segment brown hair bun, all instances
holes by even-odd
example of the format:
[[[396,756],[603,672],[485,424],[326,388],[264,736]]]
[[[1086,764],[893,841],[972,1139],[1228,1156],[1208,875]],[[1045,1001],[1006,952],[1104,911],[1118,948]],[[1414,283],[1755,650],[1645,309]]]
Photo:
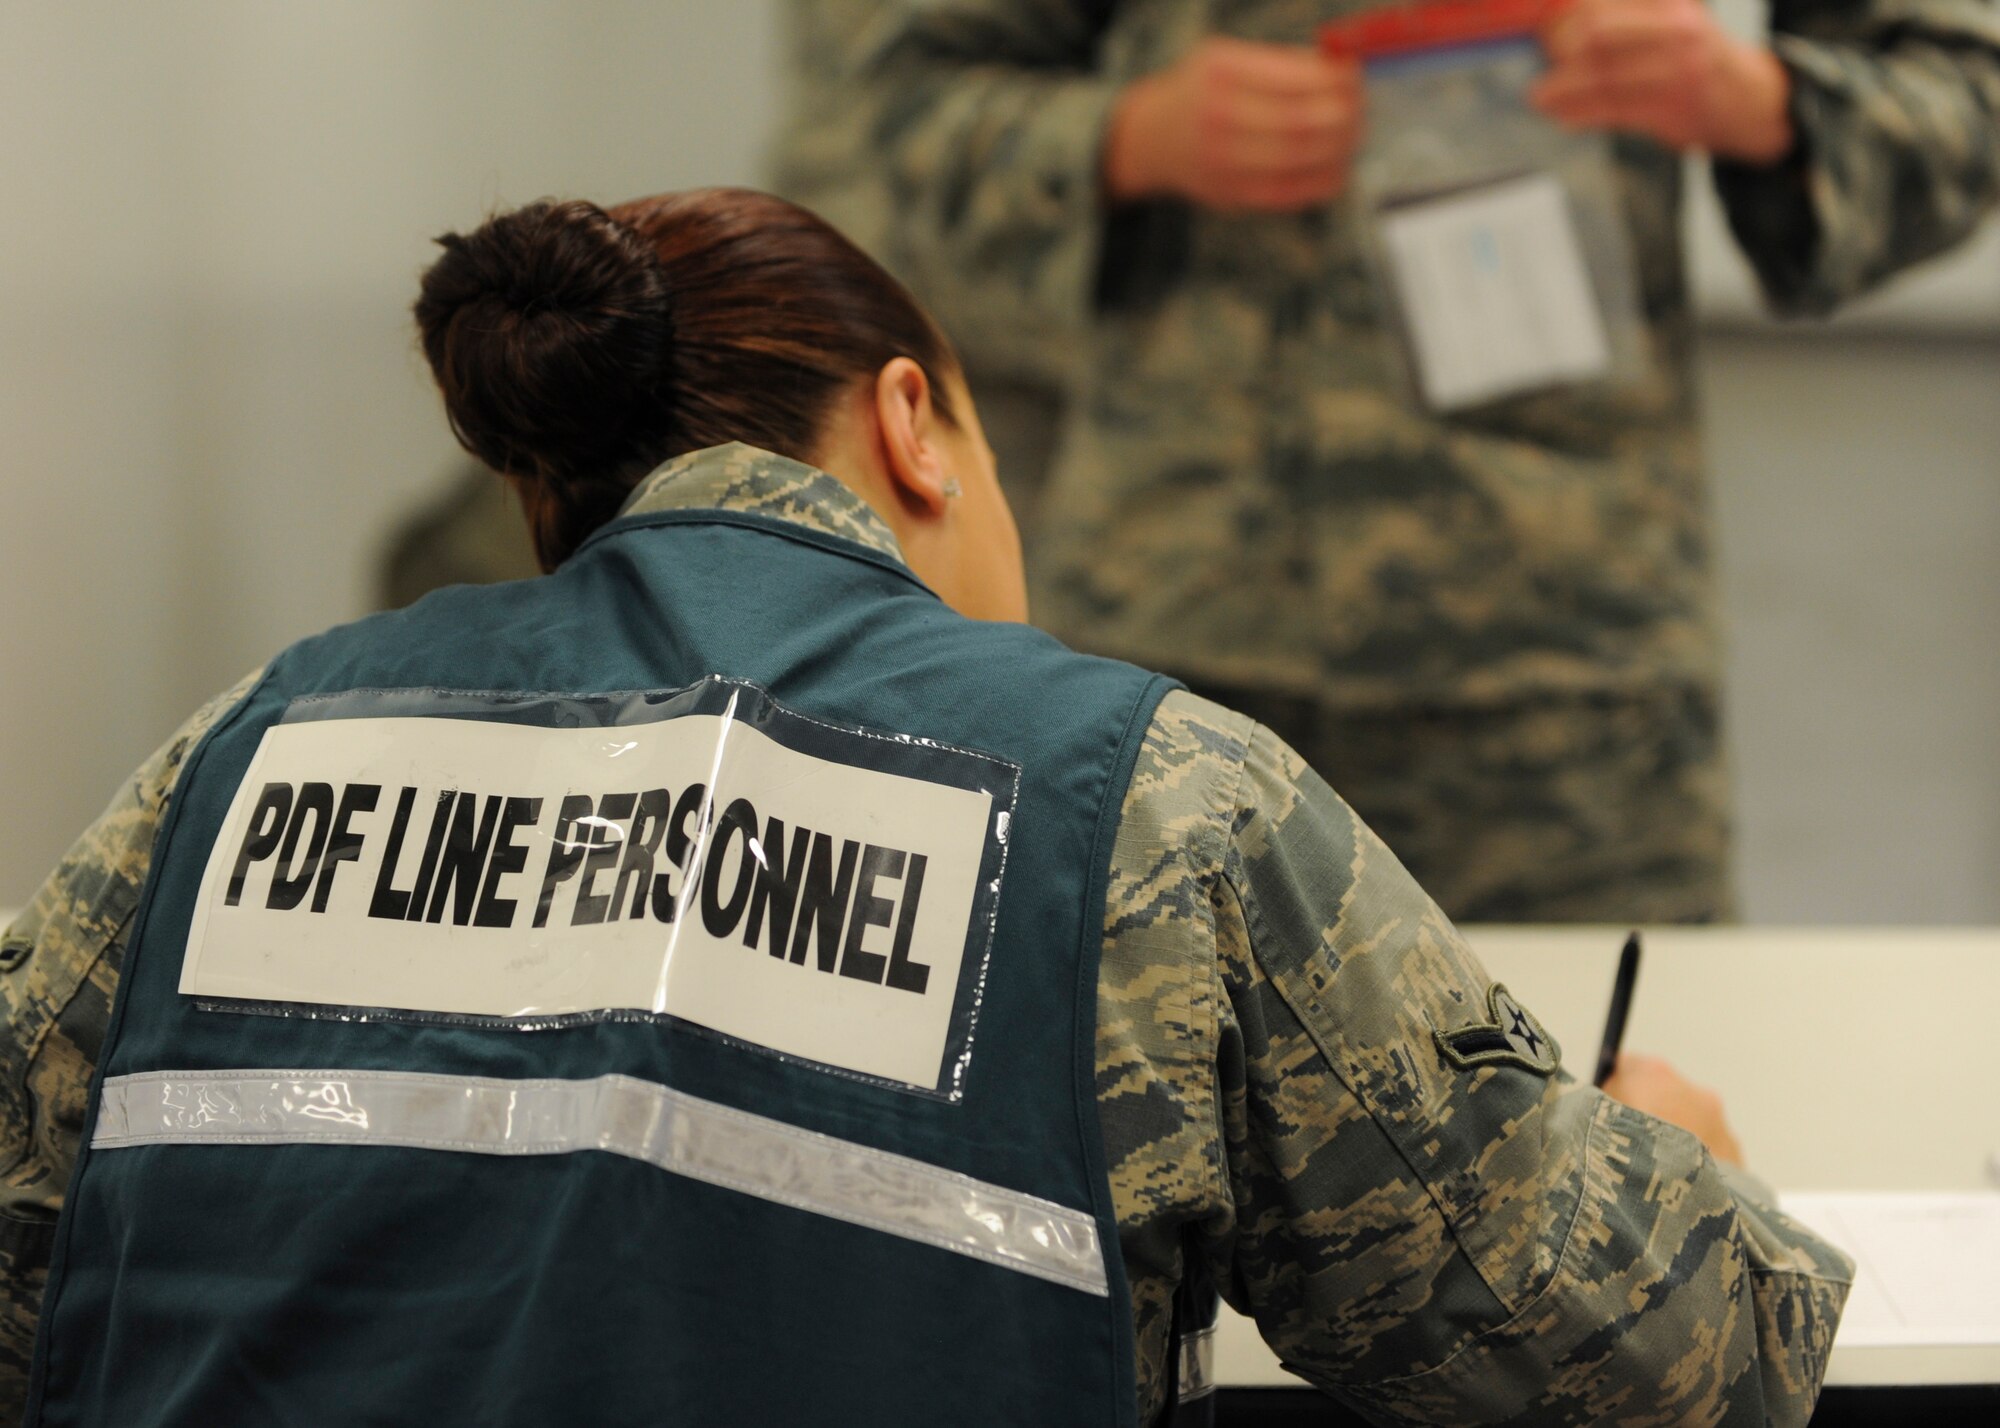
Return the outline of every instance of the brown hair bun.
[[[466,450],[517,481],[543,567],[554,569],[597,527],[614,518],[633,485],[657,465],[684,452],[739,441],[810,463],[835,402],[899,355],[918,361],[932,378],[934,407],[947,422],[955,418],[942,378],[959,369],[947,340],[901,285],[821,219],[794,204],[750,189],[704,189],[640,199],[608,211],[590,203],[542,201],[492,218],[472,233],[439,238],[443,253],[424,276],[415,311],[426,355],[441,387],[452,428]]]
[[[593,203],[541,201],[493,218],[469,235],[448,234],[436,240],[445,252],[425,274],[415,312],[427,356],[440,384],[453,430],[465,448],[499,472],[559,486],[608,478],[644,453],[658,437],[648,412],[662,420],[671,376],[672,308],[665,275],[651,245]]]

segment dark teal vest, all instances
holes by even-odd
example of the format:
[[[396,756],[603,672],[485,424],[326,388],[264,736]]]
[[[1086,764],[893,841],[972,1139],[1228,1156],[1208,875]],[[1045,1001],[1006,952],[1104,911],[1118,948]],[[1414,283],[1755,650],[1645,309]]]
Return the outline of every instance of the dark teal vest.
[[[1132,766],[1164,682],[1128,666],[1078,656],[1030,628],[961,619],[893,562],[849,542],[750,514],[677,510],[621,519],[545,580],[448,592],[294,645],[190,757],[162,829],[131,941],[85,1140],[99,1132],[105,1078],[272,1067],[575,1082],[614,1074],[1083,1212],[1095,1224],[1105,1271],[1102,1294],[596,1149],[508,1156],[378,1144],[122,1144],[80,1156],[47,1289],[28,1423],[123,1428],[299,1425],[1124,1424],[1133,1418],[1131,1323],[1093,1093],[1095,990],[1110,846]],[[604,692],[677,690],[715,676],[752,683],[805,719],[976,751],[1018,767],[1018,787],[973,1045],[957,1100],[830,1072],[662,1018],[599,1018],[546,1027],[258,1014],[198,1007],[177,989],[199,882],[263,731],[313,697],[373,691],[557,692],[570,700],[503,701],[514,720],[560,722]]]

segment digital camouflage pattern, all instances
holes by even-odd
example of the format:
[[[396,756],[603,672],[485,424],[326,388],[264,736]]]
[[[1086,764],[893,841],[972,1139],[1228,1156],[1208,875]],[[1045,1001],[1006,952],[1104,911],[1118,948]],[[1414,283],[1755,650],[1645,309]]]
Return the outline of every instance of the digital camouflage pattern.
[[[16,1422],[22,1409],[38,1308],[54,1238],[55,1221],[76,1155],[91,1075],[102,1046],[131,921],[149,868],[155,833],[184,760],[211,724],[250,690],[261,670],[203,707],[131,777],[0,939],[0,1151],[0,1422]]]
[[[639,483],[622,509],[622,516],[675,508],[709,508],[747,512],[803,525],[834,535],[901,562],[903,556],[894,534],[880,516],[837,479],[809,465],[738,441],[673,457]]]
[[[1196,691],[1276,731],[1363,816],[1430,896],[1457,922],[1587,922],[1685,923],[1724,920],[1733,911],[1728,784],[1716,697],[1710,688],[1670,686],[1661,690],[1528,698],[1488,709],[1422,708],[1401,711],[1331,710],[1309,699],[1215,686]]]
[[[446,490],[431,505],[413,517],[391,543],[383,564],[381,593],[386,606],[401,607],[442,586],[458,583],[484,584],[539,575],[523,512],[502,478],[476,463],[454,473]],[[737,459],[718,463],[712,452],[691,479],[718,485],[711,499],[675,501],[682,506],[710,504],[758,510],[783,517],[799,509],[814,482],[832,479],[802,465],[783,480],[771,474],[776,457],[752,448],[739,446]],[[861,543],[897,556],[892,537],[884,547],[885,532],[878,524],[841,532]],[[687,458],[680,458],[649,477],[649,482],[673,481],[690,466]],[[631,504],[641,501],[644,492],[635,489]]]
[[[1439,420],[1401,400],[1351,202],[1295,214],[1220,214],[1166,201],[1106,211],[1097,177],[1101,131],[1124,85],[1170,63],[1207,31],[1267,42],[1311,43],[1317,24],[1375,0],[801,0],[795,6],[796,110],[779,146],[779,187],[845,228],[912,286],[979,365],[1036,375],[1062,388],[1066,421],[1028,540],[1035,618],[1073,644],[1202,681],[1298,694],[1338,709],[1485,708],[1533,696],[1714,686],[1719,668],[1708,516],[1691,383],[1692,325],[1680,234],[1681,158],[1643,139],[1614,145],[1646,326],[1645,374],[1622,386],[1523,395]],[[1776,167],[1715,166],[1736,235],[1781,311],[1821,311],[1966,235],[2000,189],[2000,19],[1989,0],[1776,0],[1777,51],[1793,75],[1799,151]]]
[[[1980,222],[2000,188],[2000,9],[1990,0],[1772,0],[1773,48],[1793,76],[1793,120],[1807,138],[1808,151],[1787,185],[1770,185],[1739,165],[1717,165],[1716,178],[1731,223],[1773,303],[1783,313],[1823,313],[1908,266],[1952,247]]]
[[[1453,928],[1384,847],[1297,755],[1247,718],[1181,691],[1160,703],[1125,796],[1107,887],[1096,1050],[1099,1113],[1136,1321],[1141,1407],[1148,1418],[1165,1402],[1172,1299],[1190,1252],[1300,1374],[1384,1421],[1441,1424],[1509,1421],[1805,1423],[1851,1271],[1837,1253],[1724,1177],[1695,1140],[1559,1078],[1508,1066],[1460,1073],[1440,1056],[1434,1034],[1484,1020],[1490,983]],[[0,1265],[0,1411],[19,1408],[55,1208],[80,1134],[88,1076],[103,1040],[123,944],[163,809],[187,750],[255,677],[205,707],[151,762],[80,842],[7,937],[8,1056],[0,1100],[9,1217],[30,1217],[40,1237]],[[796,522],[900,559],[889,527],[840,483],[811,467],[739,444],[679,457],[642,482],[625,511],[721,506]]]
[[[1161,1403],[1169,1299],[1189,1249],[1296,1373],[1383,1423],[1802,1424],[1808,1419],[1852,1272],[1846,1259],[1770,1206],[1768,1192],[1716,1164],[1694,1139],[1572,1082],[1508,1065],[1461,1072],[1440,1053],[1435,1034],[1488,1022],[1490,981],[1454,929],[1380,841],[1294,752],[1247,718],[1185,693],[1163,700],[1134,772],[1113,857],[1099,998],[1099,1099],[1138,1331],[1142,1402]]]

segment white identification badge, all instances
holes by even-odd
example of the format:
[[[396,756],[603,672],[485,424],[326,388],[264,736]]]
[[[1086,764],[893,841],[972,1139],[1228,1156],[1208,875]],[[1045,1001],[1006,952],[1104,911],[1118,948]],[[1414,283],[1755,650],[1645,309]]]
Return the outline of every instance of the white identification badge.
[[[946,1095],[956,1091],[992,930],[1018,768],[999,759],[892,734],[833,726],[783,709],[755,686],[713,679],[675,696],[530,697],[393,692],[299,701],[265,735],[227,814],[199,890],[179,988],[222,1009],[543,1026],[619,1017],[675,1017],[771,1052]]]
[[[1407,200],[1383,209],[1379,219],[1413,353],[1417,382],[1427,404],[1443,412],[1527,390],[1604,377],[1612,367],[1609,341],[1565,191],[1555,176],[1540,172],[1435,197]]]

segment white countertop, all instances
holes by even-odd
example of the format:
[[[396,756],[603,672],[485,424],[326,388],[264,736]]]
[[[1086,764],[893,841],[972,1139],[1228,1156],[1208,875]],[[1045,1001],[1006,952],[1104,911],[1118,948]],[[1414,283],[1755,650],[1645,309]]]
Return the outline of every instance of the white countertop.
[[[1781,1190],[1993,1191],[1987,1163],[2000,1149],[2000,929],[1804,928],[1649,928],[1624,1046],[1668,1057],[1690,1078],[1719,1089],[1751,1170]],[[1504,982],[1558,1039],[1571,1072],[1585,1078],[1593,1069],[1624,927],[1475,927],[1464,932],[1496,980]],[[1828,1384],[2000,1383],[2000,1346],[1845,1347],[1836,1340]],[[1246,1320],[1225,1309],[1217,1347],[1217,1380],[1224,1385],[1295,1385]]]

